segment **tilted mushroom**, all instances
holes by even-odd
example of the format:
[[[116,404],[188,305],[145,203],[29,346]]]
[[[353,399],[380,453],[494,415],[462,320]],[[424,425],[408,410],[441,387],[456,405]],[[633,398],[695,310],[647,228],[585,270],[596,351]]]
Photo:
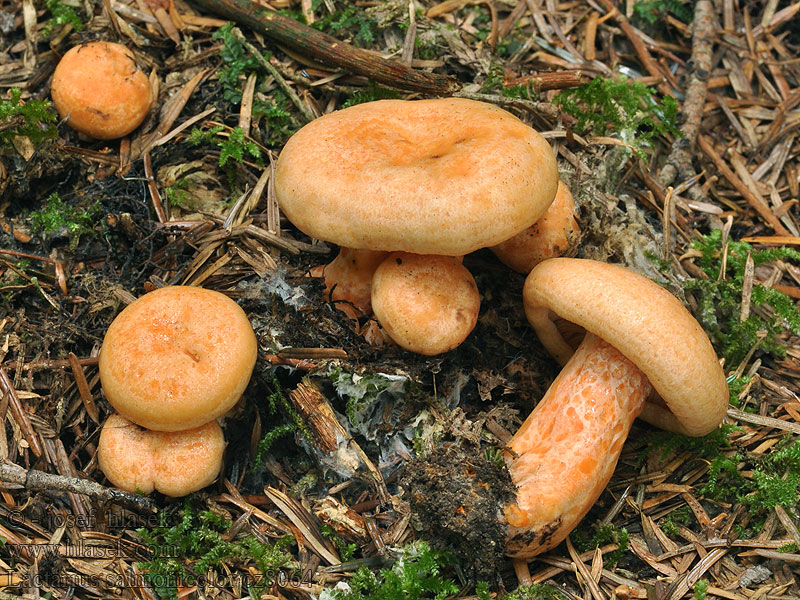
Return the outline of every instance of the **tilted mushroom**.
[[[547,350],[565,366],[542,399],[511,440],[506,461],[513,481],[518,487],[516,501],[504,508],[509,530],[507,550],[511,556],[528,557],[550,549],[564,539],[595,502],[610,479],[632,422],[638,415],[661,427],[691,435],[704,435],[719,426],[728,405],[728,390],[724,374],[706,334],[680,301],[657,284],[625,268],[584,259],[553,258],[536,266],[526,279],[523,296],[527,316]],[[553,321],[556,316],[581,326],[587,332],[577,351],[566,342]]]
[[[109,401],[121,415],[143,427],[158,431],[179,431],[201,426],[221,416],[236,404],[247,386],[257,358],[257,340],[245,312],[232,300],[221,293],[193,286],[170,286],[147,293],[129,305],[113,320],[106,333],[99,356],[99,371],[103,391]]]
[[[525,230],[491,249],[501,262],[515,271],[526,274],[535,266],[546,259],[563,256],[580,232],[580,228],[575,218],[574,200],[571,192],[563,181],[559,181],[557,193],[553,202],[541,218]]]
[[[79,44],[66,52],[56,67],[51,84],[51,97],[60,116],[67,119],[67,124],[74,129],[94,138],[107,140],[125,136],[138,127],[148,114],[152,101],[152,89],[147,75],[137,67],[133,53],[121,44],[101,41]]]
[[[324,116],[306,125],[287,142],[276,165],[275,189],[278,202],[289,220],[308,236],[338,244],[342,248],[384,252],[402,252],[460,257],[476,250],[503,242],[533,224],[546,210],[555,196],[558,178],[555,157],[546,139],[508,112],[489,104],[463,99],[449,98],[417,101],[385,100],[353,106]],[[326,287],[330,290],[358,287],[328,278],[332,271],[326,271]],[[347,300],[357,306],[363,304],[363,295],[351,298],[333,293],[334,299]],[[377,261],[363,261],[374,271]]]

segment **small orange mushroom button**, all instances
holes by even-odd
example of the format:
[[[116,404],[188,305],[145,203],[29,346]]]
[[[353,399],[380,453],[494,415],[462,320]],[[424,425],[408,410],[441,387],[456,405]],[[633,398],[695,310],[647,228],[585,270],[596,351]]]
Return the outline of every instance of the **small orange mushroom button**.
[[[67,119],[67,124],[77,131],[98,139],[114,139],[127,135],[141,124],[149,112],[152,102],[152,90],[147,75],[137,67],[133,53],[122,45],[109,42],[97,41],[78,45],[66,52],[54,71],[51,87],[51,97],[60,116]]]
[[[190,286],[173,286],[159,289],[144,295],[125,308],[109,326],[99,355],[99,366],[102,388],[108,400],[121,415],[141,426],[155,431],[179,431],[201,426],[221,416],[236,404],[248,384],[257,356],[257,341],[246,314],[233,300],[218,292]]]
[[[220,471],[225,444],[223,434],[217,422],[213,421],[194,429],[174,432],[160,432],[143,429],[119,415],[111,415],[103,426],[98,445],[98,460],[101,470],[116,487],[134,493],[149,493],[155,490],[172,497],[180,497],[201,489],[214,481]]]

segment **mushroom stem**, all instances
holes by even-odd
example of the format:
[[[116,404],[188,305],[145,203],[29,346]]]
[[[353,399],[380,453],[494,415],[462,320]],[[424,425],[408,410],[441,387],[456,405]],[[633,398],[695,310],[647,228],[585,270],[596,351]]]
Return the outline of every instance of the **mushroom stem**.
[[[585,515],[598,498],[610,479],[633,421],[639,415],[652,388],[646,376],[615,348],[588,332],[581,344],[533,411],[510,441],[507,463],[513,481],[518,488],[516,502],[505,507],[505,516],[509,525],[508,554],[517,557],[528,557],[550,549],[560,543]]]
[[[372,313],[371,302],[371,283],[374,272],[389,252],[341,247],[338,255],[327,265],[313,269],[310,275],[324,277],[327,300],[338,303],[335,305],[353,319]]]

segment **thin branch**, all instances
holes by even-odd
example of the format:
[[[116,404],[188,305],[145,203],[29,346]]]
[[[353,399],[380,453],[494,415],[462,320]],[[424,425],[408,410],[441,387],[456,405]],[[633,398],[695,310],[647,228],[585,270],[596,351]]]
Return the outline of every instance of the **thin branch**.
[[[275,42],[319,62],[337,67],[358,75],[363,75],[381,84],[404,90],[420,92],[433,95],[449,95],[460,88],[460,84],[454,77],[414,70],[400,61],[384,59],[380,55],[353,46],[247,0],[195,0],[195,3],[212,12],[263,34]]]
[[[0,464],[0,482],[18,484],[31,491],[54,490],[82,494],[104,503],[117,503],[126,505],[130,508],[152,512],[154,508],[151,499],[115,489],[105,487],[92,480],[59,475],[36,470],[28,470],[11,463]]]

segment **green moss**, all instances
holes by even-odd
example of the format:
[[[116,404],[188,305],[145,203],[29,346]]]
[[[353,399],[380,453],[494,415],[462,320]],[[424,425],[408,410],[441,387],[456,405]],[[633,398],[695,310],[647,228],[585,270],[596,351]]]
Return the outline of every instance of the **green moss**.
[[[710,461],[708,480],[700,491],[709,497],[746,506],[754,514],[761,514],[773,510],[778,505],[788,508],[796,505],[800,500],[800,440],[793,440],[788,436],[775,450],[764,456],[750,454],[741,451],[733,454],[721,454]],[[752,474],[750,478],[745,477],[741,472],[749,470]]]
[[[593,530],[590,535],[585,529],[576,529],[570,534],[570,538],[578,552],[586,552],[608,544],[616,544],[619,546],[617,550],[604,554],[604,561],[608,564],[616,564],[628,550],[629,540],[629,536],[626,528],[619,528],[609,523],[596,525],[592,527]]]
[[[643,0],[635,3],[633,7],[636,20],[645,22],[651,26],[664,19],[665,15],[669,14],[688,24],[693,20],[693,14],[691,9],[679,0]]]
[[[9,147],[14,138],[20,136],[28,137],[35,145],[46,139],[55,137],[56,131],[54,124],[57,120],[57,116],[53,109],[52,103],[44,100],[30,100],[22,104],[21,97],[22,91],[13,87],[10,92],[10,99],[0,101],[0,153],[2,153],[5,147]]]
[[[348,543],[340,536],[336,533],[332,527],[326,524],[320,525],[320,531],[324,537],[332,541],[336,546],[343,563],[353,560],[357,547],[356,543]]]
[[[43,23],[41,31],[44,38],[49,38],[55,30],[70,23],[75,31],[81,31],[84,26],[82,21],[73,8],[60,0],[44,0],[43,4],[46,10],[50,13],[50,17]]]
[[[681,134],[676,126],[677,110],[678,106],[674,99],[668,96],[658,100],[653,90],[638,82],[629,82],[627,78],[611,79],[599,76],[587,84],[574,89],[562,91],[554,98],[554,102],[560,105],[562,110],[576,119],[575,130],[580,134],[590,132],[597,136],[614,135],[631,146],[636,153],[643,156],[644,150],[651,147],[655,138],[668,134],[676,136]]]
[[[685,526],[689,524],[693,517],[691,510],[688,505],[684,505],[669,513],[659,524],[659,526],[666,535],[672,538],[676,537],[680,534],[678,526],[681,525]]]
[[[327,590],[319,600],[442,600],[455,594],[459,589],[455,582],[442,574],[442,568],[451,561],[447,555],[433,549],[423,541],[405,548],[401,558],[389,569],[381,569],[377,574],[364,567],[358,570],[349,581],[349,590]]]
[[[502,596],[501,600],[567,600],[568,596],[564,594],[554,587],[546,584],[535,584],[528,586],[522,586],[513,592]]]
[[[261,150],[257,144],[246,136],[244,131],[241,127],[229,128],[217,124],[206,131],[194,127],[188,138],[188,142],[194,146],[207,145],[212,145],[220,148],[220,155],[218,161],[219,166],[225,168],[229,186],[234,189],[236,182],[236,166],[243,164],[246,158],[254,159],[259,166],[263,166]],[[227,136],[221,135],[225,130],[229,131]]]
[[[706,600],[708,587],[709,587],[709,582],[704,579],[700,579],[694,584],[693,591],[693,595],[695,600]]]
[[[66,204],[56,192],[48,197],[42,210],[31,212],[29,216],[33,233],[48,238],[66,233],[69,237],[71,250],[76,249],[82,235],[95,234],[94,225],[102,211],[98,202],[86,208]]]
[[[218,582],[223,581],[226,571],[224,564],[251,562],[265,577],[261,580],[249,579],[251,590],[257,598],[272,584],[269,575],[291,564],[292,559],[283,549],[294,541],[291,537],[282,538],[273,544],[264,543],[251,534],[229,540],[224,534],[231,528],[231,521],[209,510],[197,510],[192,507],[191,498],[185,498],[182,510],[173,524],[169,523],[171,517],[165,512],[159,513],[159,524],[154,528],[137,530],[147,546],[152,556],[149,560],[139,563],[146,579],[161,598],[176,599],[178,585],[195,582],[203,576]]]
[[[695,292],[698,302],[697,317],[711,337],[712,341],[731,367],[738,365],[752,347],[758,345],[759,350],[780,358],[785,355],[785,349],[779,337],[787,331],[796,333],[800,332],[800,313],[791,298],[780,292],[757,283],[752,286],[751,307],[763,307],[768,309],[760,314],[752,309],[746,321],[740,319],[746,263],[749,255],[756,266],[779,260],[789,260],[800,261],[800,253],[790,248],[755,249],[745,242],[728,241],[724,273],[722,263],[722,231],[716,230],[691,243],[693,247],[701,252],[699,265],[709,278],[689,280],[685,285],[685,290]]]
[[[326,32],[339,33],[345,32],[352,36],[353,42],[357,45],[364,47],[372,44],[375,40],[376,22],[362,10],[353,4],[349,4],[344,8],[327,14],[312,24],[315,29]]]

